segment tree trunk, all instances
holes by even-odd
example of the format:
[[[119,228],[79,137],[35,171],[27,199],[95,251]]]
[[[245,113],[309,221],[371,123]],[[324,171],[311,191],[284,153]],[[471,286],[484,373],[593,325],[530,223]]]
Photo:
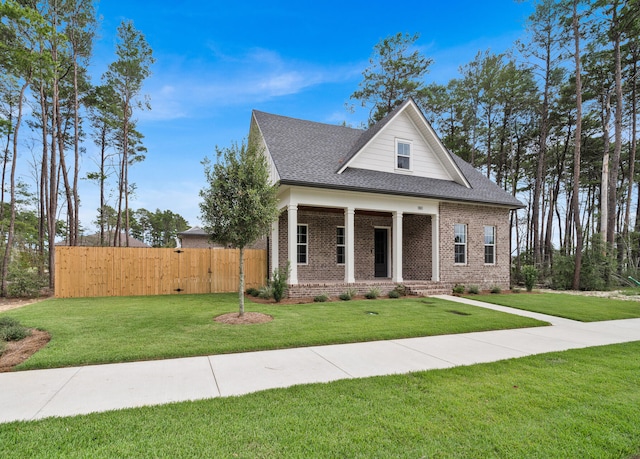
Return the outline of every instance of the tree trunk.
[[[1,292],[2,296],[7,296],[7,291],[8,273],[14,237],[15,228],[16,206],[16,199],[15,192],[16,186],[15,182],[18,148],[18,136],[23,114],[23,105],[24,95],[29,83],[28,78],[21,88],[18,103],[18,113],[13,133],[13,153],[10,180],[10,220],[2,266],[2,273]]]
[[[573,190],[572,202],[575,236],[576,236],[575,247],[575,266],[572,287],[575,290],[579,289],[581,272],[583,238],[580,215],[579,196],[581,148],[582,110],[582,92],[581,73],[580,50],[580,39],[579,20],[577,10],[579,0],[573,0],[573,30],[575,50],[574,49],[576,88],[576,121],[574,149]]]
[[[612,7],[612,27],[614,30],[614,48],[616,108],[614,126],[615,136],[614,153],[611,166],[609,181],[609,209],[607,235],[607,242],[610,249],[613,249],[615,241],[616,225],[616,217],[618,173],[620,162],[622,143],[622,114],[623,106],[622,93],[621,70],[620,34],[617,10],[619,2],[614,0]]]
[[[245,283],[244,264],[244,246],[239,248],[239,317],[244,317],[244,287]]]

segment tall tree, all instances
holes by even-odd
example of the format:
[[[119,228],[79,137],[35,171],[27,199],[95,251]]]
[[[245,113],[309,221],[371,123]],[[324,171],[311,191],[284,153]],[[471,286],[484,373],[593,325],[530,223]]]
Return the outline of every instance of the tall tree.
[[[419,50],[412,48],[419,37],[419,33],[412,35],[399,33],[383,39],[375,45],[373,53],[369,60],[370,66],[363,71],[363,79],[358,88],[349,98],[360,101],[363,107],[372,104],[369,119],[369,125],[373,125],[400,104],[410,97],[420,99],[424,96],[425,84],[423,80],[433,60],[423,56]]]
[[[200,191],[200,209],[205,231],[209,234],[212,241],[238,248],[240,252],[239,269],[239,316],[244,316],[244,251],[246,247],[268,233],[273,222],[277,220],[279,213],[277,206],[277,185],[270,183],[269,174],[265,155],[250,135],[248,144],[244,142],[240,145],[234,144],[230,147],[222,149],[216,147],[217,162],[213,164],[207,158],[203,163],[208,186]]]
[[[152,55],[152,51],[142,33],[134,28],[133,21],[123,21],[118,29],[116,50],[117,60],[109,65],[107,72],[103,76],[104,84],[111,87],[118,97],[119,113],[120,117],[118,138],[120,143],[119,148],[121,156],[119,174],[118,207],[118,218],[114,237],[118,239],[116,246],[123,243],[119,240],[123,212],[124,214],[124,231],[128,235],[130,226],[129,217],[129,201],[130,189],[128,168],[131,163],[141,158],[136,156],[139,141],[142,137],[135,129],[135,122],[133,115],[134,109],[151,109],[147,98],[140,99],[143,82],[151,74],[150,67],[155,61]]]

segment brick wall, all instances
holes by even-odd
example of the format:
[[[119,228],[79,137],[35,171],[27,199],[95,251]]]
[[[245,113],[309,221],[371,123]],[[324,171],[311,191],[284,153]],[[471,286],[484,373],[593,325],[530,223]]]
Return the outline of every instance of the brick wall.
[[[409,214],[403,216],[403,280],[430,280],[432,277],[432,244],[431,217],[427,215],[413,215]]]
[[[495,285],[507,290],[510,283],[510,250],[509,227],[509,210],[503,208],[442,202],[440,206],[440,281],[445,282],[458,283],[466,286],[476,285],[483,289],[488,289]],[[467,225],[467,257],[465,265],[455,265],[454,260],[454,226],[458,223]],[[494,226],[496,230],[495,265],[488,265],[484,264],[484,226]]]

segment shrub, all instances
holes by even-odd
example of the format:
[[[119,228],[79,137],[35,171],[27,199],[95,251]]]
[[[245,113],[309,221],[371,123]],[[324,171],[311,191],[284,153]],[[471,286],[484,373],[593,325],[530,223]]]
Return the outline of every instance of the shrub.
[[[463,294],[465,290],[465,289],[464,285],[456,284],[453,288],[453,293],[456,294]]]
[[[372,289],[368,291],[365,295],[365,298],[370,299],[377,299],[380,295],[380,289],[376,288],[372,288]]]
[[[280,267],[275,270],[273,274],[273,279],[271,283],[273,297],[277,303],[283,298],[286,290],[288,286],[287,282],[290,270],[290,262],[288,262],[284,268]]]
[[[516,287],[511,289],[511,293],[515,293],[516,294],[521,293],[521,289]]]
[[[271,285],[261,286],[258,293],[258,297],[264,299],[269,299],[273,298],[273,289]]]
[[[502,290],[501,289],[499,286],[494,286],[490,288],[490,293],[495,294],[500,294]]]
[[[527,265],[522,268],[522,272],[526,289],[530,293],[538,279],[538,271],[535,267],[531,265]]]
[[[31,331],[27,328],[23,326],[16,320],[12,318],[8,317],[0,318],[0,342],[13,341],[18,341],[30,335],[31,335]]]
[[[327,302],[329,299],[328,295],[324,294],[322,294],[314,297],[313,301],[316,302]]]
[[[31,335],[31,332],[26,327],[19,325],[15,326],[11,326],[0,328],[0,341],[17,341],[21,340],[26,337]]]
[[[394,289],[395,292],[397,292],[399,297],[403,297],[408,295],[408,289],[405,285],[401,284],[398,284]]]
[[[469,285],[467,292],[470,294],[479,294],[479,287],[476,285],[471,285],[470,287]]]
[[[393,290],[392,290],[388,293],[388,297],[391,298],[399,298],[401,296],[399,292],[395,289]]]
[[[46,285],[46,281],[35,269],[27,267],[12,267],[7,277],[7,295],[10,297],[23,297],[30,298],[39,296],[43,287]]]
[[[254,288],[248,288],[245,293],[253,297],[257,297],[259,294],[260,293],[258,289]]]
[[[19,325],[19,321],[11,317],[5,316],[1,317],[0,318],[0,328],[2,328],[12,326]]]
[[[347,292],[345,292],[339,295],[340,300],[347,301],[351,300],[352,298],[352,296]]]

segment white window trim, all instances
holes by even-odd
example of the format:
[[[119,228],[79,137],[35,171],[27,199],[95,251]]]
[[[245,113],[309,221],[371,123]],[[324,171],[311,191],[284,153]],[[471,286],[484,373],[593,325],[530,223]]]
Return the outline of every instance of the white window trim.
[[[296,230],[296,259],[297,265],[308,265],[309,261],[309,233],[308,224],[302,224],[298,223]],[[302,243],[298,242],[298,228],[302,226],[306,227],[306,243]],[[301,245],[305,247],[306,261],[305,263],[298,262],[298,249]]]
[[[468,225],[463,223],[455,223],[454,226],[454,265],[457,266],[467,266],[468,264]],[[463,225],[465,229],[465,241],[466,242],[462,243],[455,242],[455,226],[458,225]],[[464,247],[464,251],[465,259],[464,263],[460,263],[455,261],[455,247],[458,245],[463,245]]]
[[[493,249],[493,261],[492,263],[488,263],[486,262],[486,258],[484,258],[484,264],[488,266],[491,266],[496,265],[496,260],[497,256],[496,251],[496,235],[497,231],[496,226],[490,225],[485,225],[483,228],[483,239],[485,251],[487,246],[491,246]],[[486,228],[492,228],[493,232],[493,244],[488,244],[484,241]],[[483,252],[483,257],[485,257],[484,253]]]
[[[395,171],[408,173],[413,171],[413,158],[414,154],[413,141],[405,139],[399,138],[395,138],[394,149],[394,167]],[[398,154],[398,146],[400,143],[409,145],[410,152],[409,157],[409,169],[399,168],[398,165],[398,156],[406,157],[406,156]]]
[[[346,248],[346,234],[345,227],[343,226],[337,226],[336,229],[336,264],[339,266],[344,266],[346,263],[346,255],[347,257]],[[339,247],[343,247],[344,249],[344,256],[345,262],[339,263],[337,259],[337,248]],[[343,242],[342,244],[338,244],[337,237],[337,229],[340,229],[340,227],[343,231]]]

